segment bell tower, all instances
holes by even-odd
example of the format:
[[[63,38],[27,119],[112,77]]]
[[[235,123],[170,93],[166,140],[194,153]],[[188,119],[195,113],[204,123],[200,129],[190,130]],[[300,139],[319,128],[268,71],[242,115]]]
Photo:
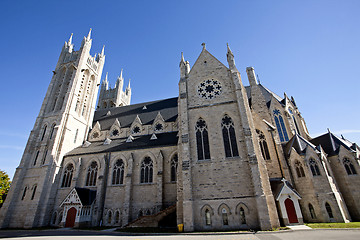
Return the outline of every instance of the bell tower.
[[[56,188],[54,183],[55,177],[58,172],[64,155],[69,151],[80,145],[86,138],[93,119],[98,90],[105,59],[104,47],[99,55],[91,56],[90,51],[92,43],[91,28],[88,35],[83,38],[79,51],[74,51],[72,40],[72,34],[62,49],[38,116],[31,132],[20,163],[16,170],[11,188],[4,204],[0,211],[0,228],[13,228],[17,227],[24,228],[38,227],[48,225]]]

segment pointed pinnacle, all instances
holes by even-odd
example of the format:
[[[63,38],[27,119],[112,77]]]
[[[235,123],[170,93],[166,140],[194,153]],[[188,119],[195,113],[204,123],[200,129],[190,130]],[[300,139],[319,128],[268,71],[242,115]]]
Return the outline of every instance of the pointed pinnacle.
[[[72,40],[73,34],[72,32],[71,35],[68,41],[68,45],[71,45],[72,44]]]
[[[87,40],[90,40],[91,36],[91,34],[92,28],[90,28],[87,38]]]
[[[105,46],[104,44],[101,52],[101,56],[104,56],[104,50]]]
[[[183,57],[183,52],[181,52],[181,59],[180,63],[185,63],[184,56]]]
[[[233,54],[230,48],[228,42],[227,44],[227,52],[231,54],[232,56]]]
[[[123,69],[121,69],[121,72],[119,78],[122,79],[123,79],[123,75],[122,77],[123,73]]]
[[[128,84],[127,89],[130,89],[130,80],[131,80],[130,78]]]
[[[105,81],[108,81],[108,73],[107,71],[105,78],[104,82]]]

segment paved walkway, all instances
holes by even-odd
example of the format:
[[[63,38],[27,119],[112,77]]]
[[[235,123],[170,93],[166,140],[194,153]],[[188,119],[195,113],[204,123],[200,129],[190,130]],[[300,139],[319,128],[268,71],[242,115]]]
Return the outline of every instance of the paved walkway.
[[[313,229],[305,225],[288,225],[290,226],[286,226],[288,227],[292,230],[304,230]]]

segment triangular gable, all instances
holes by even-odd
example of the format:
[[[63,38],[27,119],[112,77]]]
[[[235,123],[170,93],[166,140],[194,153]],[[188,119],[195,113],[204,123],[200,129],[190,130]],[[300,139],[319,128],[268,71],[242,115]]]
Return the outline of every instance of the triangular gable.
[[[283,185],[280,190],[276,197],[277,202],[279,200],[281,195],[288,195],[293,196],[297,199],[300,200],[301,198],[300,194],[293,188],[287,180],[283,178],[281,181],[282,181],[282,185]]]
[[[189,73],[190,75],[194,68],[195,69],[196,69],[198,64],[199,64],[200,60],[204,59],[202,58],[207,58],[209,57],[213,59],[221,66],[227,69],[229,68],[227,67],[215,57],[209,52],[207,51],[205,47],[204,47],[202,51],[192,67]]]
[[[64,205],[82,205],[80,206],[84,205],[82,204],[79,196],[75,188],[73,188],[63,201],[60,205],[61,208]]]

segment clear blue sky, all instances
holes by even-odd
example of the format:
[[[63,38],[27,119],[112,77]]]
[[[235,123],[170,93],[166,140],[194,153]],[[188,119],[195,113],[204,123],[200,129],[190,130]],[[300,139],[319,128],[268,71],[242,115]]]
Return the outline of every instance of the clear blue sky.
[[[209,51],[226,65],[226,43],[228,42],[234,53],[237,66],[241,73],[244,84],[248,85],[245,68],[252,65],[263,84],[282,97],[284,92],[294,97],[312,136],[326,132],[328,128],[335,133],[342,134],[350,140],[360,143],[359,108],[360,70],[360,0],[290,1],[209,1],[89,1],[18,1],[2,0],[0,4],[1,53],[0,64],[1,94],[2,112],[0,120],[0,168],[8,172],[11,178],[19,163],[29,134],[32,128],[44,97],[63,44],[74,33],[73,41],[77,51],[83,37],[93,27],[93,43],[92,54],[101,51],[102,45],[106,45],[105,49],[106,59],[103,76],[108,72],[112,87],[122,67],[124,69],[125,85],[131,77],[132,103],[136,103],[177,96],[178,90],[180,53],[184,51],[184,56],[192,65],[201,51],[201,43],[205,42]]]

